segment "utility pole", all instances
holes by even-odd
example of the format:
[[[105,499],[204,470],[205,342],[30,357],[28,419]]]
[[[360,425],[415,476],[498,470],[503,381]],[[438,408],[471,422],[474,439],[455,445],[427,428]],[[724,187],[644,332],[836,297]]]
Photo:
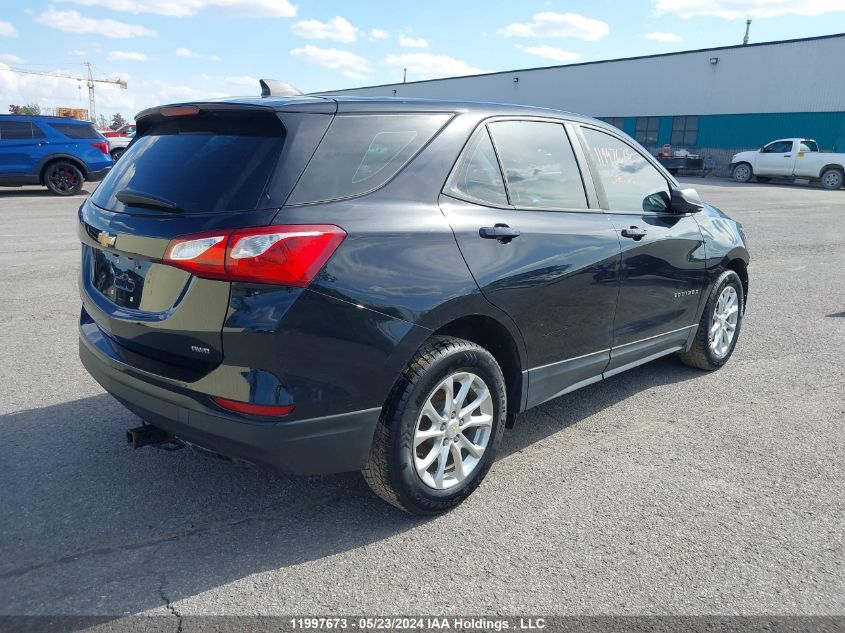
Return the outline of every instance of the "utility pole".
[[[87,82],[89,97],[89,117],[92,121],[96,121],[95,103],[94,82],[91,63],[86,61],[85,64],[87,67],[88,72],[87,77]]]
[[[752,20],[747,18],[746,23],[746,28],[744,37],[743,41],[743,45],[747,45],[749,42],[750,27]]]
[[[406,83],[407,75],[407,68],[403,68],[403,84]]]

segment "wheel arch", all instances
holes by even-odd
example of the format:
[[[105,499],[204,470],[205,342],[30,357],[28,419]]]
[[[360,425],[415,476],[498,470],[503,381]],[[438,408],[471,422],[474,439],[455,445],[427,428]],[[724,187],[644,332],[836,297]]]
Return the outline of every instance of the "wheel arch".
[[[725,270],[733,270],[739,277],[741,281],[743,289],[743,307],[747,305],[749,286],[749,279],[747,267],[747,263],[740,257],[736,257],[727,261],[724,267]]]
[[[819,171],[818,177],[821,178],[825,171],[832,169],[839,171],[845,174],[845,168],[842,164],[836,163],[830,163],[823,166]]]
[[[43,159],[39,165],[38,170],[39,181],[43,186],[45,183],[45,174],[49,166],[54,163],[62,161],[71,163],[80,169],[84,179],[88,180],[88,170],[86,165],[78,158],[68,154],[55,154]]]
[[[508,426],[512,425],[513,416],[516,412],[524,410],[527,393],[527,375],[523,370],[526,365],[524,350],[508,327],[498,320],[490,316],[482,314],[473,314],[460,317],[446,323],[433,332],[434,335],[452,336],[473,342],[484,348],[492,354],[501,368],[505,378],[508,400],[510,407]],[[514,408],[512,403],[517,403]]]

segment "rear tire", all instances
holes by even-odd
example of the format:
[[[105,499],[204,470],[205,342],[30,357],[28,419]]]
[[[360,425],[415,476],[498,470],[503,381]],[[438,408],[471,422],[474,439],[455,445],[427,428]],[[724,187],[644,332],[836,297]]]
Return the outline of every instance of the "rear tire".
[[[117,162],[120,157],[121,157],[125,150],[125,148],[119,148],[119,149],[112,150],[111,155],[113,162]]]
[[[447,511],[459,504],[475,490],[490,469],[505,426],[507,410],[505,381],[498,363],[488,351],[472,342],[452,337],[432,337],[413,357],[389,395],[375,432],[368,462],[362,473],[370,488],[382,499],[407,512],[420,515],[433,515]]]
[[[734,168],[732,172],[733,179],[737,182],[742,183],[746,183],[750,181],[753,175],[753,171],[751,167],[748,163],[739,163]]]
[[[77,194],[81,191],[84,181],[84,177],[80,169],[73,163],[66,161],[58,161],[48,165],[44,170],[42,179],[44,184],[53,194],[63,196],[69,196]]]
[[[727,270],[719,276],[714,285],[707,302],[692,345],[689,350],[678,354],[681,361],[688,366],[710,371],[718,369],[728,362],[735,348],[744,316],[745,299],[743,285],[737,273],[732,270]],[[734,319],[730,311],[732,307],[736,308]]]
[[[820,176],[822,187],[829,190],[837,190],[841,188],[845,179],[842,169],[831,168],[824,171]]]

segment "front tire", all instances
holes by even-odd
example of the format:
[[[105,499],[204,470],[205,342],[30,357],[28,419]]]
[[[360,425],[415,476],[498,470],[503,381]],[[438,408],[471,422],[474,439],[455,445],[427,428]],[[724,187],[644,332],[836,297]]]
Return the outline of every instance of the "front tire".
[[[741,183],[746,183],[750,181],[753,175],[753,171],[751,167],[748,163],[739,163],[734,168],[732,174],[735,181]]]
[[[116,163],[123,154],[125,150],[124,148],[120,148],[112,151],[111,154],[112,160]]]
[[[44,185],[55,195],[66,196],[74,195],[81,191],[84,181],[84,177],[80,169],[75,165],[67,161],[57,161],[47,166],[44,171],[43,180]]]
[[[725,270],[716,281],[707,302],[692,345],[690,350],[678,354],[681,361],[689,366],[710,371],[718,369],[728,362],[735,348],[744,316],[745,299],[743,285],[737,273],[732,270]]]
[[[842,170],[832,168],[824,171],[820,176],[822,187],[829,190],[837,190],[841,188],[845,178]]]
[[[507,408],[505,380],[498,363],[488,351],[472,342],[452,337],[433,337],[414,356],[391,391],[376,429],[368,462],[362,473],[369,486],[382,499],[407,512],[420,515],[433,515],[447,511],[460,503],[476,489],[491,467],[505,427]]]

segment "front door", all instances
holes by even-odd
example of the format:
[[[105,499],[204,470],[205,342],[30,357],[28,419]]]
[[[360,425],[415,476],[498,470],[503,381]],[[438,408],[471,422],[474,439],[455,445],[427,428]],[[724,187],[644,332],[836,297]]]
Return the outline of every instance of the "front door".
[[[705,281],[705,257],[703,237],[693,214],[674,214],[668,210],[669,184],[663,174],[635,148],[620,138],[598,129],[582,126],[582,133],[600,185],[599,190],[603,205],[620,238],[621,246],[622,280],[614,325],[613,347],[607,376],[651,357],[659,355],[670,349],[683,347],[697,323],[697,311]]]
[[[496,121],[477,130],[458,162],[441,198],[441,207],[451,225],[463,255],[484,296],[513,319],[523,335],[530,364],[528,406],[535,405],[581,385],[599,379],[609,358],[618,288],[619,240],[611,223],[601,209],[590,208],[578,164],[564,126],[560,122],[529,120]]]
[[[795,160],[795,154],[792,150],[793,142],[788,140],[783,141],[776,141],[764,147],[760,152],[757,162],[757,173],[766,176],[792,176]]]

